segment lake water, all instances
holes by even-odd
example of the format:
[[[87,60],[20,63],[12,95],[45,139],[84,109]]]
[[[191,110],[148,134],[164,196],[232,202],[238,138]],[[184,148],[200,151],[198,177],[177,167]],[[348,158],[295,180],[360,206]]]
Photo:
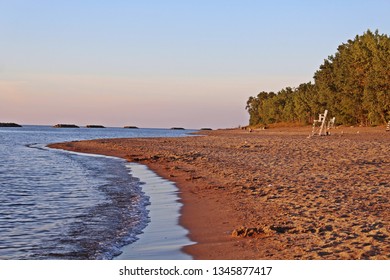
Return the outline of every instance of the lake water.
[[[46,148],[47,144],[51,143],[89,139],[136,137],[186,137],[191,130],[106,128],[102,129],[80,128],[54,128],[47,126],[25,126],[21,128],[0,128],[0,259],[112,259],[121,255],[123,248],[127,248],[126,253],[129,258],[137,258],[137,251],[129,252],[130,245],[134,245],[153,222],[150,208],[168,197],[155,197],[153,203],[153,193],[145,191],[153,176],[152,187],[166,184],[166,181],[148,173],[138,171],[138,177],[149,176],[145,180],[135,177],[131,170],[132,166],[122,159],[100,156],[84,155]],[[175,247],[185,246],[188,239],[176,237]],[[186,255],[176,251],[172,258],[179,259],[189,259]],[[173,223],[177,224],[178,214],[172,216]],[[150,258],[159,259],[158,254],[152,254]],[[171,195],[176,192],[171,189],[167,193]],[[165,254],[163,258],[170,258],[170,254]]]

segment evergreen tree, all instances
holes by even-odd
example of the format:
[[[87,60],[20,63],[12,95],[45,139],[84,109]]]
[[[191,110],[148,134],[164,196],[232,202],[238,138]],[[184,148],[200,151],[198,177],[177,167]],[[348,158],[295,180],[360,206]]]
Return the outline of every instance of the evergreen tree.
[[[311,123],[315,116],[327,109],[331,115],[335,116],[338,123],[349,125],[357,124],[362,125],[377,125],[386,123],[390,118],[390,40],[388,36],[369,30],[362,35],[354,38],[339,46],[335,55],[329,56],[314,74],[314,84],[305,83],[294,89],[290,87],[281,90],[277,94],[273,93],[261,92],[255,97],[250,97],[247,103],[247,109],[250,115],[250,125],[275,123],[280,122],[290,122]]]

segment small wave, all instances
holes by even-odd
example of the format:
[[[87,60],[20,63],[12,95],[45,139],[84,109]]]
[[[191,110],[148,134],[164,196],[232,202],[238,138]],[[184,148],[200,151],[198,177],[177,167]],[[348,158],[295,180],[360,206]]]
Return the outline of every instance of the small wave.
[[[97,200],[99,203],[84,209],[78,209],[71,218],[72,222],[64,229],[61,235],[47,243],[43,248],[35,250],[33,255],[28,258],[37,259],[61,259],[70,260],[75,259],[82,260],[111,259],[121,253],[120,248],[137,240],[139,235],[149,222],[148,213],[146,206],[150,204],[149,199],[142,191],[140,181],[129,174],[124,160],[61,152],[62,155],[67,157],[74,162],[74,167],[82,169],[80,181],[80,185],[67,193],[68,197],[82,202],[90,199],[82,193],[78,195],[79,190],[92,184],[94,189],[103,195],[104,199]],[[67,209],[70,213],[73,209]]]
[[[141,190],[141,183],[129,175],[124,161],[118,159],[77,155],[47,148],[48,143],[91,139],[137,137],[182,137],[191,131],[180,131],[156,129],[142,129],[130,131],[118,128],[109,128],[102,130],[81,129],[77,130],[57,130],[47,126],[25,126],[17,130],[0,129],[0,259],[109,259],[119,254],[122,246],[135,241],[149,221],[147,207],[150,203],[149,199]]]

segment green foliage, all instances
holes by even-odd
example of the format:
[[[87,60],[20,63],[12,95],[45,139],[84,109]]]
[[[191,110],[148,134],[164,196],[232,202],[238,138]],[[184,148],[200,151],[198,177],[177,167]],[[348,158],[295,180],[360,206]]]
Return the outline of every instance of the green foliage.
[[[329,56],[314,74],[314,83],[304,83],[295,88],[286,87],[277,93],[261,91],[256,97],[250,97],[246,107],[250,116],[250,125],[267,124],[282,122],[290,122],[306,124],[311,123],[317,115],[327,109],[331,115],[336,117],[337,123],[348,125],[377,125],[384,124],[390,117],[390,40],[388,36],[369,30],[362,35],[339,46],[335,55]]]

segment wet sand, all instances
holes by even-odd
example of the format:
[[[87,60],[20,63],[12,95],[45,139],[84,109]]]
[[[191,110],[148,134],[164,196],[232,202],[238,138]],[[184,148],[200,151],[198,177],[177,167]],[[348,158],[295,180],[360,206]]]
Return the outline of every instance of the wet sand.
[[[297,128],[277,128],[251,132],[240,130],[224,130],[201,132],[207,136],[175,138],[113,139],[74,142],[51,145],[52,147],[81,152],[100,154],[122,157],[130,161],[145,164],[159,175],[177,184],[183,205],[180,223],[190,231],[189,236],[196,244],[185,247],[184,251],[198,259],[390,259],[390,132],[385,132],[385,127],[371,128],[340,128],[333,130],[331,136],[314,137],[308,138],[312,127]]]
[[[190,260],[191,256],[181,251],[183,245],[193,244],[186,236],[189,232],[177,223],[180,216],[180,210],[182,205],[178,200],[177,194],[178,190],[174,183],[160,177],[143,165],[135,163],[128,163],[127,167],[131,169],[132,176],[139,178],[142,183],[142,189],[145,195],[149,197],[150,205],[146,206],[149,213],[150,222],[139,236],[137,241],[121,248],[122,253],[114,259],[119,260]]]

